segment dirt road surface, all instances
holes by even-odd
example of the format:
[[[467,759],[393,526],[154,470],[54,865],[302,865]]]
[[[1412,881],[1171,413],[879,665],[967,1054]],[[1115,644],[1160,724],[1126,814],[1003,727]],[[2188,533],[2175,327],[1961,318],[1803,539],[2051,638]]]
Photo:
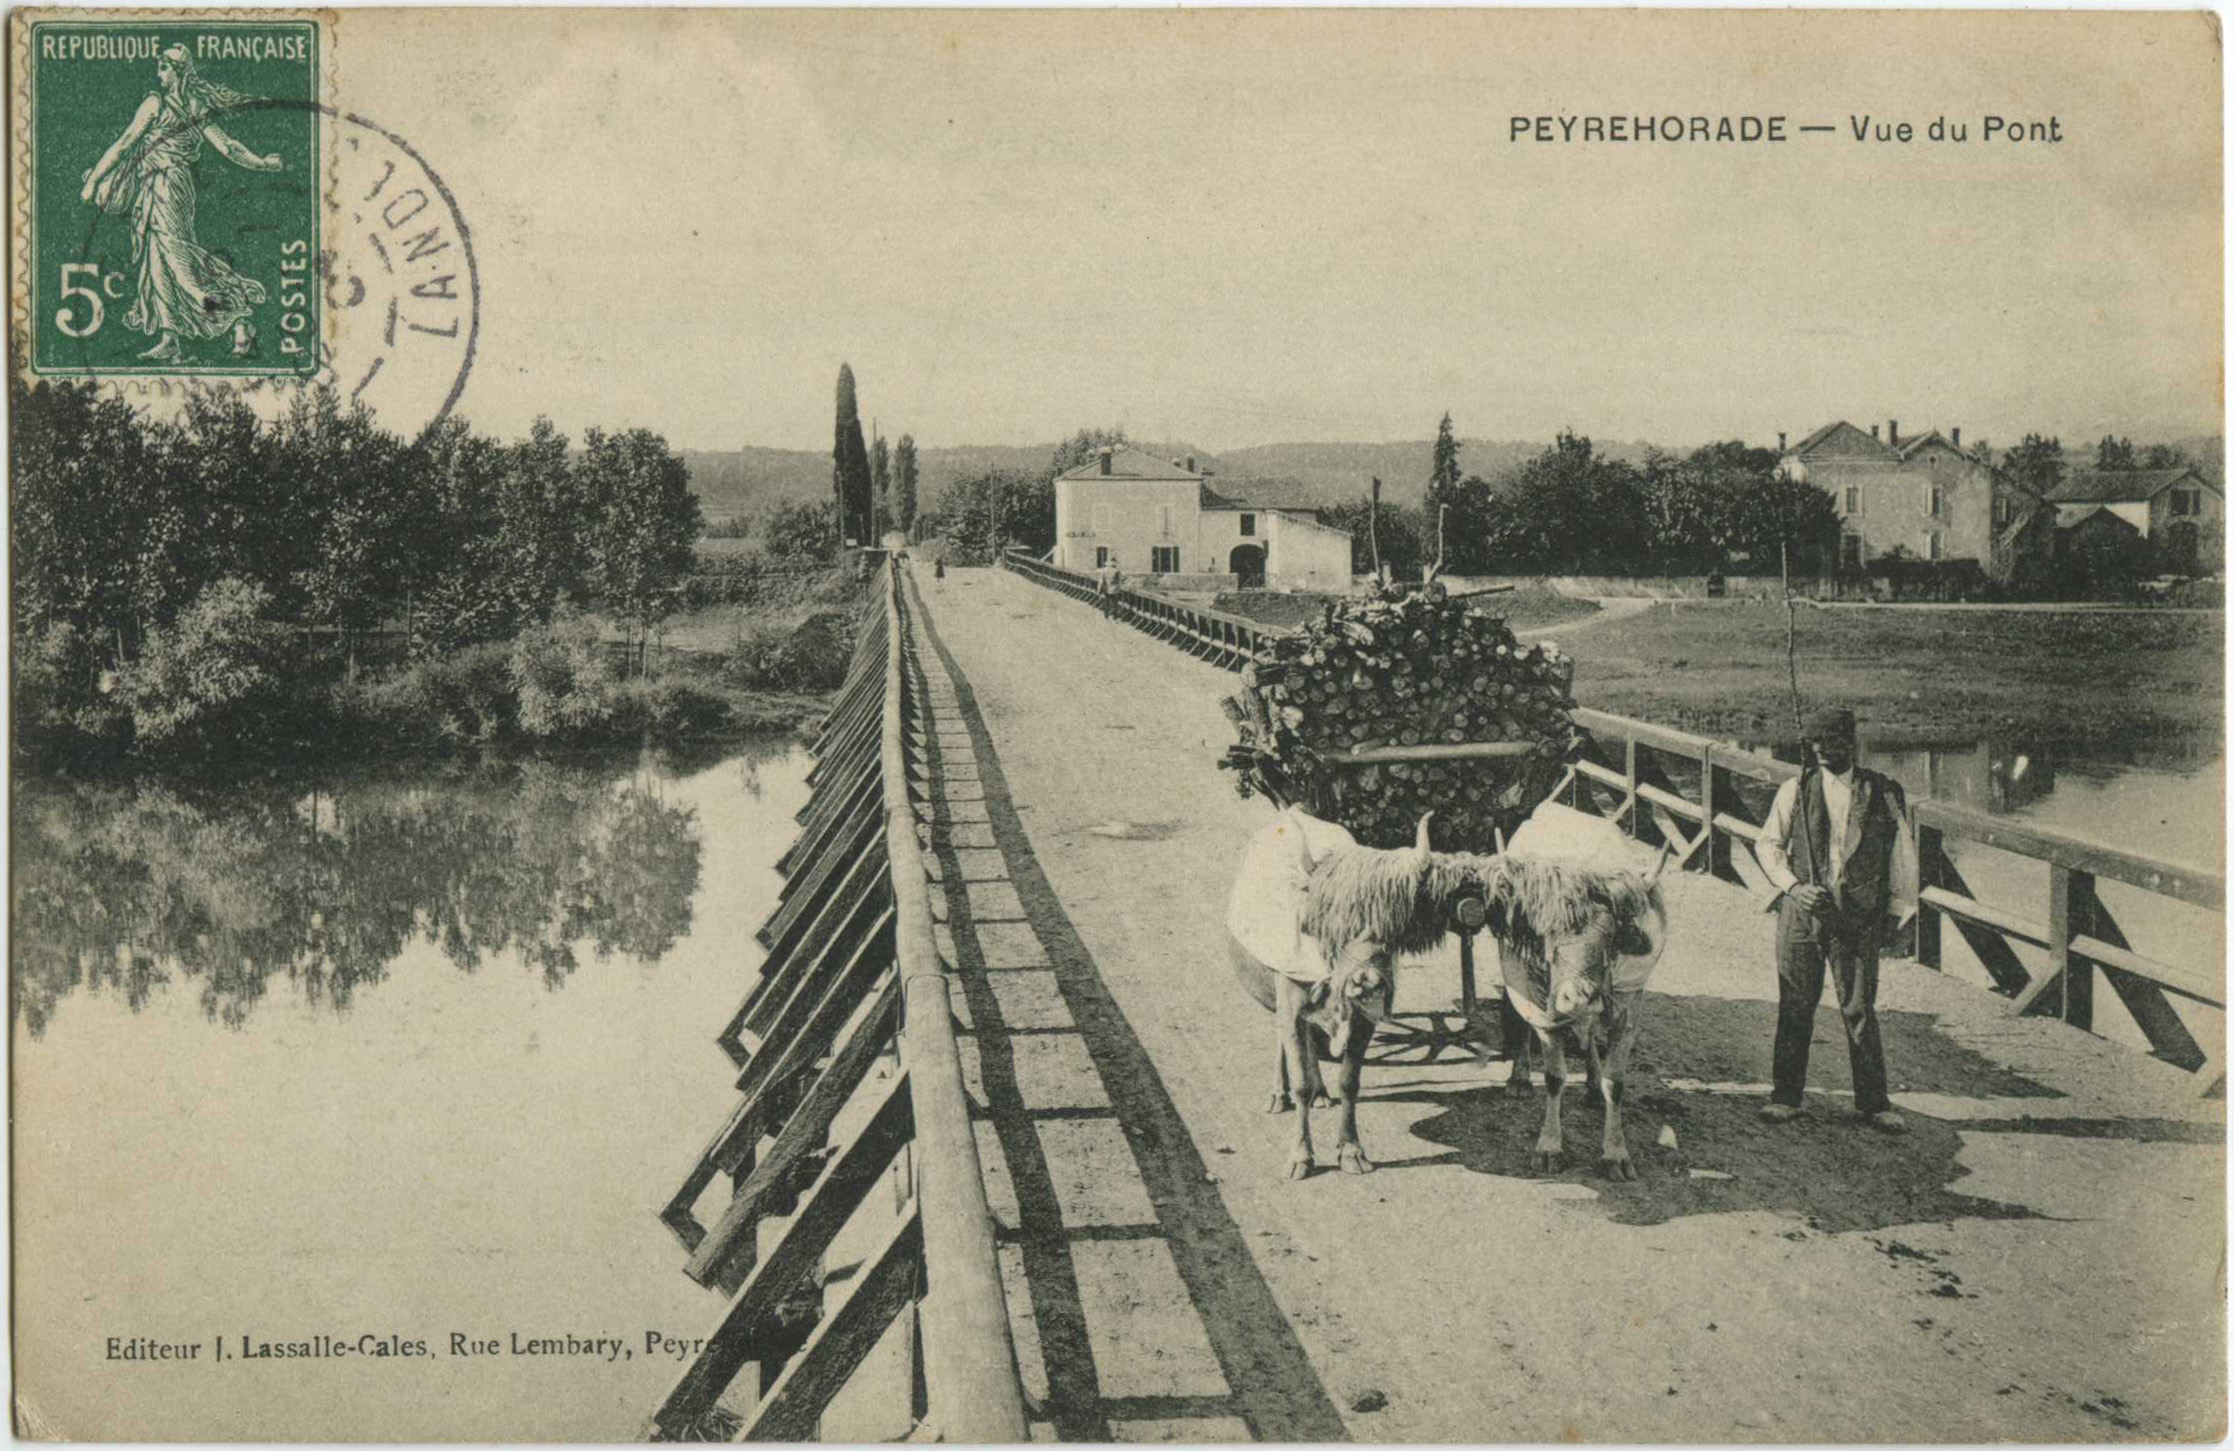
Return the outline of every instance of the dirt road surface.
[[[1504,1094],[1504,1068],[1462,1058],[1369,1067],[1358,1119],[1376,1174],[1335,1172],[1332,1122],[1319,1123],[1317,1175],[1283,1181],[1292,1120],[1264,1113],[1271,1061],[1269,1018],[1237,988],[1223,951],[1223,905],[1240,845],[1269,808],[1238,800],[1214,761],[1230,737],[1216,704],[1233,679],[1020,578],[958,569],[941,582],[922,574],[918,652],[937,710],[935,851],[946,893],[941,939],[963,968],[984,1161],[1037,1437],[1075,1439],[1494,1441],[2147,1441],[2215,1438],[2225,1433],[2224,1105],[2195,1103],[2179,1071],[2051,1021],[2006,1019],[1997,998],[1909,963],[1888,963],[1880,999],[1892,1085],[1914,1131],[1896,1139],[1854,1126],[1836,1012],[1819,1014],[1809,1116],[1794,1127],[1762,1126],[1774,997],[1769,921],[1741,890],[1694,877],[1671,885],[1672,944],[1648,995],[1627,1131],[1642,1177],[1616,1184],[1596,1176],[1597,1111],[1569,1089],[1569,1171],[1531,1178],[1526,1162],[1541,1103]],[[1453,959],[1406,970],[1399,1007],[1447,1004],[1457,993]]]

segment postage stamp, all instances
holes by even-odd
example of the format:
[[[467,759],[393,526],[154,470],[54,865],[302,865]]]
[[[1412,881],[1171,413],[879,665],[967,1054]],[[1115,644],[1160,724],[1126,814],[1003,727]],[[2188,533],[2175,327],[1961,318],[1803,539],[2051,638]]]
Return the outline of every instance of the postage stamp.
[[[322,27],[312,18],[108,18],[88,11],[77,16],[34,19],[28,26],[17,134],[29,197],[20,220],[17,294],[31,372],[46,376],[266,377],[313,374],[321,365],[322,138],[331,123],[320,105]]]

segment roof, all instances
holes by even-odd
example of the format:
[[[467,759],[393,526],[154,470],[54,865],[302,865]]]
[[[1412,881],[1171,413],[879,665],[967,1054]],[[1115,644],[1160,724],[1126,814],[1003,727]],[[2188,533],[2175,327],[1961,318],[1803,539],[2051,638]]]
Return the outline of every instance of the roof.
[[[1264,504],[1256,501],[1239,499],[1220,494],[1205,485],[1200,491],[1200,507],[1206,511],[1254,512],[1278,516],[1289,523],[1317,529],[1346,538],[1352,537],[1350,530],[1326,524],[1318,518],[1316,508],[1308,507]]]
[[[1897,446],[1897,451],[1903,459],[1909,458],[1929,444],[1936,443],[1964,457],[1968,455],[1933,428],[1923,434],[1903,439]]]
[[[1897,452],[1869,433],[1843,420],[1837,420],[1824,425],[1808,435],[1790,449],[1787,456],[1808,454],[1825,450],[1835,442],[1838,446],[1837,452],[1844,454],[1874,454],[1885,457],[1897,457]]]
[[[1101,469],[1101,459],[1097,456],[1059,476],[1067,480],[1092,480],[1106,477],[1115,480],[1180,482],[1199,481],[1201,474],[1137,448],[1120,444],[1113,447],[1110,461],[1111,467],[1106,476]]]
[[[2070,530],[2085,526],[2112,528],[2139,535],[2140,529],[2128,520],[2112,512],[2103,504],[2091,504],[2078,509],[2068,515],[2059,512],[2057,526],[2059,530]]]
[[[2047,494],[2050,501],[2058,503],[2124,503],[2145,502],[2185,479],[2220,492],[2190,466],[2150,470],[2073,470]]]

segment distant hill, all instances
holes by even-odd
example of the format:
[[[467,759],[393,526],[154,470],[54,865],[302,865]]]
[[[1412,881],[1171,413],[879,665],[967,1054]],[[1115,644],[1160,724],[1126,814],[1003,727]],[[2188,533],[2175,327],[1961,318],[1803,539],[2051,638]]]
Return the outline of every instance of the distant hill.
[[[1269,505],[1319,507],[1363,497],[1373,476],[1382,478],[1386,501],[1416,504],[1423,496],[1432,461],[1432,439],[1381,443],[1271,444],[1238,449],[1219,456],[1181,442],[1138,445],[1159,457],[1195,457],[1199,466],[1212,470],[1214,489]],[[829,452],[747,447],[735,450],[681,450],[708,522],[758,513],[784,501],[821,502],[831,495]],[[1057,445],[1052,441],[1041,445],[921,448],[918,456],[925,507],[933,507],[949,483],[996,469],[1036,472],[1046,467]],[[1537,456],[1550,441],[1461,440],[1461,469],[1488,477]],[[1648,444],[1602,441],[1596,447],[1613,457],[1641,463]]]

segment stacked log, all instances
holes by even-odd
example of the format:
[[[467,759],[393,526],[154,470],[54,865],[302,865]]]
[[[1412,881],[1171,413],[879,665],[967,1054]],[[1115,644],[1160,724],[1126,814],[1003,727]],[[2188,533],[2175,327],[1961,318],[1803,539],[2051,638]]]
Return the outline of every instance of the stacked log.
[[[1304,803],[1371,846],[1408,845],[1421,813],[1435,811],[1430,835],[1437,850],[1491,851],[1546,796],[1579,736],[1571,716],[1573,661],[1553,642],[1521,643],[1499,615],[1431,587],[1425,593],[1389,589],[1327,605],[1321,617],[1260,651],[1242,671],[1242,689],[1221,703],[1240,740],[1225,759],[1244,798],[1261,789]],[[1451,759],[1342,764],[1337,758],[1361,749],[1491,743],[1528,743],[1528,754],[1485,759]]]

